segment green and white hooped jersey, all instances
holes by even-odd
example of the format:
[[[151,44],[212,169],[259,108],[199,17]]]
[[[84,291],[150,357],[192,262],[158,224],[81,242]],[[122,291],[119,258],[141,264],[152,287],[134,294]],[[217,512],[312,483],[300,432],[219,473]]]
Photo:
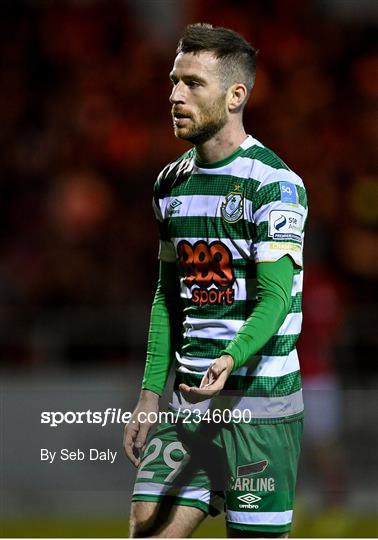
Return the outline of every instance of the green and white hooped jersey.
[[[250,417],[259,422],[281,421],[286,417],[300,414],[303,409],[299,363],[295,346],[300,332],[302,319],[301,303],[303,279],[302,262],[304,227],[307,215],[307,197],[302,181],[284,162],[252,136],[248,136],[239,148],[225,160],[211,164],[199,163],[194,147],[162,170],[155,185],[154,208],[160,231],[160,257],[163,261],[176,262],[181,284],[181,298],[184,305],[183,338],[181,350],[176,351],[176,381],[171,405],[172,409],[198,409],[203,413],[209,408],[250,411]],[[256,262],[277,261],[288,253],[296,263],[289,314],[277,332],[256,355],[230,376],[222,393],[211,400],[192,405],[184,399],[177,386],[182,382],[198,385],[202,376],[212,362],[226,347],[252,312],[256,301]]]

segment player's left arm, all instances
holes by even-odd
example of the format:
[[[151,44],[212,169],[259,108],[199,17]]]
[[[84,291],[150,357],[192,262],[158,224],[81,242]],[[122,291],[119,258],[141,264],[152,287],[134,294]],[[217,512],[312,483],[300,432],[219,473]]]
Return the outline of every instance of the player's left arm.
[[[281,326],[290,309],[292,287],[294,272],[294,262],[288,254],[274,262],[262,262],[256,263],[258,302],[251,315],[245,322],[228,346],[212,364],[203,378],[199,388],[181,384],[180,389],[188,401],[194,403],[208,399],[218,394],[223,388],[227,379],[231,372],[236,370],[242,366],[265,345]]]

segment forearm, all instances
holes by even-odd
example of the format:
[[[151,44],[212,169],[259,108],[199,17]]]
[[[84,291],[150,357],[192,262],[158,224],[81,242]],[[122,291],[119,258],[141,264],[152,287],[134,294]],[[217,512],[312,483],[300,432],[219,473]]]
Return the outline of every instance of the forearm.
[[[235,337],[221,354],[230,354],[234,360],[233,371],[241,367],[266,344],[281,326],[290,308],[292,282],[294,269],[292,260],[288,255],[278,261],[270,263],[257,263],[257,288],[259,300],[251,315],[245,322],[238,332]]]
[[[140,406],[142,407],[146,405],[150,405],[152,404],[158,406],[160,396],[161,395],[153,391],[146,389],[142,389],[140,393],[140,394],[137,407]]]
[[[142,387],[142,391],[149,391],[161,396],[164,390],[168,377],[173,358],[175,335],[175,325],[177,322],[177,314],[175,314],[175,304],[174,299],[177,292],[177,280],[175,264],[171,263],[161,262],[158,285],[152,306],[148,339],[146,362]]]

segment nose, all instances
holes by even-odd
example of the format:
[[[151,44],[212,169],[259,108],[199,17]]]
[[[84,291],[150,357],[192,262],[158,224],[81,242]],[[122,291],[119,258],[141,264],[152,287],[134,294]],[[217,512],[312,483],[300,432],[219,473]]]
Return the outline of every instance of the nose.
[[[169,98],[169,100],[172,104],[176,104],[181,103],[181,104],[185,103],[185,98],[184,87],[183,83],[180,81],[173,86],[171,94]]]

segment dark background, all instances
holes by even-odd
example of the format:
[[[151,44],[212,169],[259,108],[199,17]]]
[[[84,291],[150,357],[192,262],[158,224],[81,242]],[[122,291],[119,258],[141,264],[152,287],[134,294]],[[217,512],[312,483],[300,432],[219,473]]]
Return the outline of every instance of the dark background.
[[[302,177],[308,190],[309,210],[305,252],[304,330],[299,347],[305,384],[316,397],[322,392],[336,399],[333,423],[323,442],[313,438],[304,449],[298,509],[304,528],[297,533],[307,535],[314,523],[306,512],[336,512],[330,522],[342,523],[342,534],[363,535],[358,518],[377,511],[376,472],[376,429],[369,416],[377,405],[377,318],[376,303],[378,192],[376,161],[377,135],[376,107],[378,55],[375,43],[378,3],[374,0],[248,0],[123,0],[4,1],[0,1],[0,353],[3,396],[15,395],[11,388],[24,388],[17,399],[22,408],[35,401],[28,389],[55,386],[68,397],[74,381],[89,381],[100,392],[102,384],[116,385],[115,396],[132,408],[138,392],[144,361],[150,304],[156,283],[158,238],[151,207],[152,186],[161,167],[189,147],[174,138],[169,112],[170,72],[177,42],[186,23],[202,21],[234,28],[259,49],[257,81],[245,113],[246,130],[272,149]],[[3,516],[8,528],[22,516],[47,517],[41,507],[29,504],[34,495],[21,496],[17,478],[3,489]],[[71,514],[70,504],[61,501],[47,514]],[[17,470],[17,448],[12,461],[1,461],[7,471]],[[332,463],[344,463],[334,475],[327,463],[329,455]],[[351,512],[357,515],[354,525],[345,525]],[[331,535],[330,524],[316,533]],[[5,396],[2,403],[4,414],[8,402]],[[373,535],[376,522],[366,531]],[[355,465],[352,479],[347,470]],[[10,450],[4,435],[2,445]],[[327,490],[339,495],[327,497]]]

